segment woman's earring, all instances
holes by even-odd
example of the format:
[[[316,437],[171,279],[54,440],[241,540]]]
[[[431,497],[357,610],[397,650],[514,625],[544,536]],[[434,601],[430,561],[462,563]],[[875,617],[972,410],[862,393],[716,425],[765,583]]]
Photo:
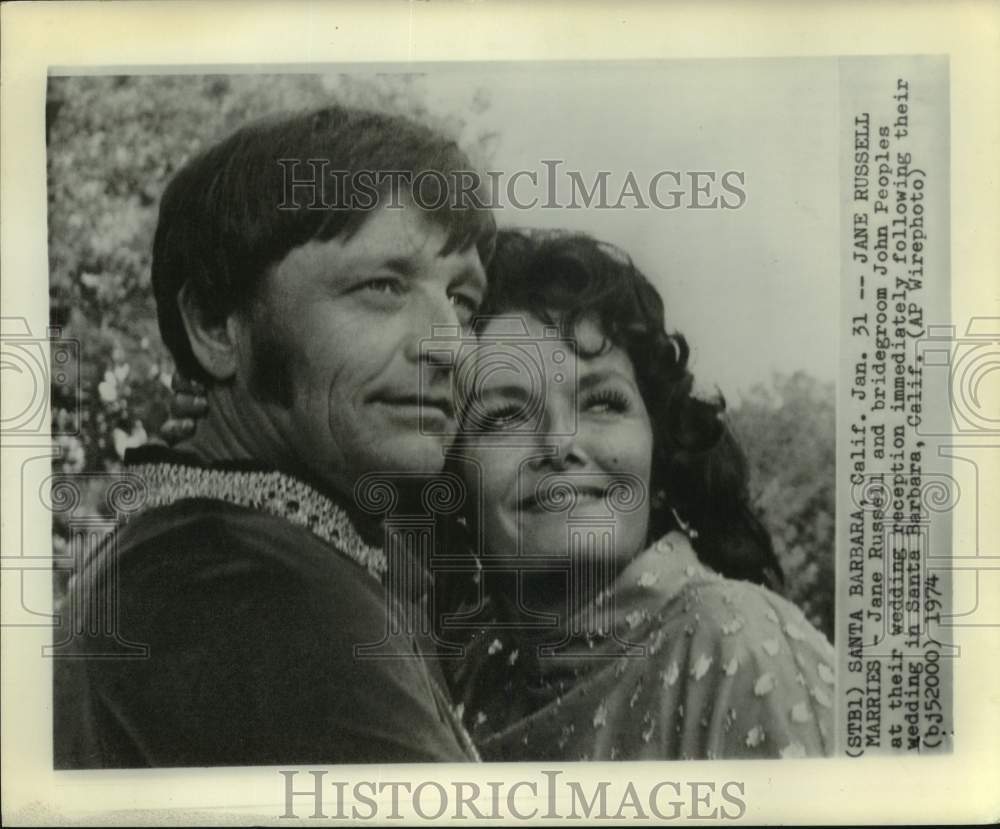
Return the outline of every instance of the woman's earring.
[[[674,508],[670,508],[675,520],[682,531],[692,540],[696,539],[698,536],[698,531],[687,522],[682,519]]]

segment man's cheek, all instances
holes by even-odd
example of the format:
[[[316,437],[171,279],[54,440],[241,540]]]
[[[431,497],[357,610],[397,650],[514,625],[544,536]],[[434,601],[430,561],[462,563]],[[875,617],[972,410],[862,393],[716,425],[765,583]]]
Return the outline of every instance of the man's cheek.
[[[357,383],[352,383],[350,363],[343,360],[343,354],[332,353],[331,349],[327,348],[326,353],[313,355],[310,365],[314,366],[313,375],[310,379],[310,387],[316,390],[317,396],[325,394],[324,404],[328,413],[327,418],[330,430],[335,439],[346,431],[359,431],[362,427],[369,426],[378,413],[376,408],[365,405],[364,396]]]
[[[276,330],[265,324],[260,324],[255,326],[251,343],[251,360],[250,391],[263,402],[272,402],[287,409],[293,406],[297,386],[293,376],[296,363],[291,345],[276,333]]]

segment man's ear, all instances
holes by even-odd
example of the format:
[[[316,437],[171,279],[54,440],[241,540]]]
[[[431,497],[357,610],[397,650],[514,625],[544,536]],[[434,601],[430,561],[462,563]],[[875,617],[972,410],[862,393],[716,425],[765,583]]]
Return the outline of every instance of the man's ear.
[[[237,359],[236,327],[232,315],[220,319],[207,314],[198,300],[190,282],[186,282],[178,293],[178,305],[194,356],[205,371],[216,380],[224,381],[229,379],[236,373]]]

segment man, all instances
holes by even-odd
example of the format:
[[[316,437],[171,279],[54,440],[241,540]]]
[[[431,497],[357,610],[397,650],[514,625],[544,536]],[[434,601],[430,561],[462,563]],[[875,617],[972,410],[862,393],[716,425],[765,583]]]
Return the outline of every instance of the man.
[[[417,637],[393,637],[376,658],[362,658],[357,647],[382,640],[387,621],[408,598],[389,595],[381,582],[388,567],[377,529],[353,511],[353,487],[366,473],[439,473],[451,425],[450,368],[427,358],[419,343],[438,325],[465,325],[481,301],[495,226],[490,212],[450,202],[442,209],[425,210],[406,183],[423,170],[436,170],[447,187],[471,166],[454,144],[409,120],[334,106],[322,111],[248,126],[193,160],[175,176],[162,198],[151,272],[161,332],[181,371],[208,385],[209,412],[191,439],[170,450],[152,447],[130,453],[126,464],[145,484],[145,508],[77,576],[85,593],[117,581],[117,615],[122,639],[149,647],[148,659],[89,659],[86,635],[69,639],[73,659],[56,660],[56,766],[66,768],[473,760],[475,754],[450,705],[439,674]],[[324,166],[288,162],[327,159],[337,178],[295,185]],[[362,171],[395,171],[373,187]]]

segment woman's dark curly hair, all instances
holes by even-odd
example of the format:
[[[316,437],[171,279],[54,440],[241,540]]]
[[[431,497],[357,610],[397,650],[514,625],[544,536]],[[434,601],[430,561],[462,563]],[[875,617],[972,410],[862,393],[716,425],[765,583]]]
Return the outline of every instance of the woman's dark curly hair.
[[[692,393],[694,377],[688,369],[689,347],[683,335],[666,331],[664,305],[659,293],[622,250],[581,233],[562,231],[501,230],[497,236],[495,252],[488,268],[489,281],[479,318],[522,311],[559,326],[564,336],[572,338],[577,324],[585,318],[596,320],[605,337],[605,347],[620,346],[630,357],[653,430],[650,535],[655,538],[682,524],[694,530],[692,543],[700,559],[721,575],[781,589],[783,577],[768,533],[749,504],[747,461],[724,417],[725,401],[698,399]]]

